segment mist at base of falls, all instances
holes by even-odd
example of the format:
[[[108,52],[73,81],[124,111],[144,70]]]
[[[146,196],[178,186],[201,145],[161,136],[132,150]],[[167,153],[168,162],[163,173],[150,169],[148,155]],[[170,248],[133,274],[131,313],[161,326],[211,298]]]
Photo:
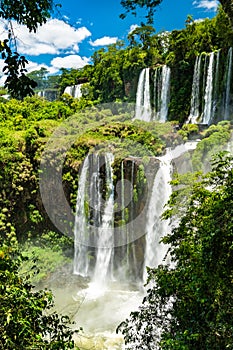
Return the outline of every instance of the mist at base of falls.
[[[105,288],[101,290],[99,285],[90,281],[89,279],[71,274],[72,266],[54,276],[53,280],[48,281],[47,287],[51,289],[55,298],[55,307],[58,312],[64,315],[68,315],[75,324],[71,326],[76,329],[81,328],[84,329],[74,336],[75,344],[83,350],[95,349],[96,350],[123,350],[124,348],[122,335],[116,333],[117,326],[128,317],[131,311],[136,310],[141,303],[144,294],[143,287],[136,284],[131,284],[115,282],[106,283]]]

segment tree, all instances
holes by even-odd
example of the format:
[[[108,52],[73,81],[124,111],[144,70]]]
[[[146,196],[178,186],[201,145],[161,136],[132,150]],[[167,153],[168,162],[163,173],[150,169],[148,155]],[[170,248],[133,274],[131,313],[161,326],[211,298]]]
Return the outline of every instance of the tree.
[[[120,18],[124,19],[125,18],[127,13],[131,12],[132,14],[136,16],[137,12],[136,11],[137,7],[143,8],[147,8],[146,9],[147,12],[146,17],[148,24],[152,24],[153,22],[153,17],[155,10],[156,7],[161,4],[162,0],[121,0],[121,5],[125,8],[126,12],[126,13],[120,15]]]
[[[27,350],[32,349],[50,350],[61,349],[67,350],[74,349],[74,342],[72,338],[74,332],[70,327],[70,321],[68,317],[64,316],[60,317],[57,313],[52,311],[53,306],[53,298],[51,293],[46,290],[41,290],[35,291],[27,276],[20,275],[19,268],[25,259],[18,249],[14,234],[12,234],[1,244],[0,251],[0,333],[0,350],[11,349]]]
[[[230,20],[232,28],[233,28],[233,4],[232,0],[219,0],[225,13],[227,14]]]
[[[168,210],[164,214],[164,218],[179,217],[179,224],[162,241],[170,245],[171,264],[160,266],[154,269],[148,269],[150,286],[138,312],[132,312],[130,318],[121,324],[120,328],[123,332],[128,349],[134,349],[199,350],[220,350],[233,348],[233,251],[232,247],[233,237],[233,157],[226,153],[220,153],[212,163],[212,171],[202,178],[196,177],[196,181],[192,178],[193,183],[187,192],[187,187],[181,186],[171,197]],[[182,184],[176,181],[172,184]]]
[[[11,20],[15,20],[18,23],[26,26],[30,32],[35,32],[39,26],[45,23],[50,16],[53,6],[53,0],[4,0],[0,2],[0,18],[8,21],[8,29],[5,40],[0,42],[0,52],[5,64],[3,71],[7,76],[5,83],[5,88],[7,88],[9,93],[15,98],[21,99],[28,95],[34,95],[33,89],[37,84],[26,75],[26,65],[28,62],[24,56],[20,56],[18,52],[12,24]]]
[[[41,66],[40,70],[36,70],[31,72],[27,74],[27,78],[28,77],[36,82],[37,86],[37,88],[42,90],[46,88],[47,88],[47,75],[49,72],[46,68],[42,67]]]

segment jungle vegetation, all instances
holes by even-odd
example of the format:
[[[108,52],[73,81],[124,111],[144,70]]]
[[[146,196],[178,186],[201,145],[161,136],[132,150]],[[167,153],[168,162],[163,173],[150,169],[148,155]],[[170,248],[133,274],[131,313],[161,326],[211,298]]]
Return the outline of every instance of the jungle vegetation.
[[[126,156],[133,142],[143,146],[138,151],[141,157],[162,155],[166,147],[197,137],[201,139],[192,159],[196,173],[174,179],[173,185],[178,187],[171,198],[164,217],[175,217],[179,208],[179,225],[163,240],[171,246],[170,253],[173,264],[148,270],[149,290],[139,311],[133,313],[120,327],[129,349],[153,349],[156,343],[162,349],[233,349],[232,336],[232,205],[232,158],[223,152],[215,159],[208,175],[201,174],[206,156],[209,160],[220,147],[224,148],[231,137],[232,127],[231,122],[224,121],[203,131],[196,126],[183,124],[189,112],[193,68],[196,56],[202,52],[209,52],[220,49],[226,54],[233,41],[230,11],[226,10],[227,1],[223,2],[215,18],[196,22],[188,16],[183,30],[175,30],[169,33],[157,33],[150,20],[154,10],[161,1],[121,1],[127,11],[136,11],[137,7],[147,6],[149,23],[143,24],[128,35],[128,43],[120,42],[95,52],[92,58],[92,64],[80,69],[62,70],[60,77],[47,77],[47,72],[42,70],[26,74],[26,58],[18,55],[12,48],[14,41],[13,33],[9,30],[9,36],[1,45],[1,55],[5,60],[7,76],[6,87],[12,99],[0,101],[0,281],[0,349],[70,349],[74,347],[69,319],[50,312],[53,305],[53,298],[48,291],[35,292],[29,274],[20,274],[20,266],[28,261],[25,249],[31,258],[32,245],[46,245],[56,262],[63,264],[72,256],[72,241],[63,237],[50,220],[45,211],[40,197],[39,184],[40,162],[42,153],[53,132],[71,116],[83,131],[66,155],[63,172],[63,185],[70,205],[74,208],[78,184],[78,173],[80,165],[88,152],[109,145],[115,150],[118,161]],[[125,103],[134,102],[139,73],[144,66],[153,68],[161,64],[168,64],[173,70],[170,110],[171,120],[163,125],[153,122],[132,121],[132,114],[125,110]],[[4,1],[0,3],[0,16],[5,19],[13,19],[28,26],[29,31],[34,31],[47,20],[52,10],[52,1]],[[55,87],[59,89],[60,95],[58,100],[50,102],[33,95],[35,90],[35,79],[40,89]],[[83,96],[78,100],[64,94],[65,86],[83,83]],[[28,21],[28,13],[35,17],[35,22]],[[157,327],[161,330],[158,336]]]

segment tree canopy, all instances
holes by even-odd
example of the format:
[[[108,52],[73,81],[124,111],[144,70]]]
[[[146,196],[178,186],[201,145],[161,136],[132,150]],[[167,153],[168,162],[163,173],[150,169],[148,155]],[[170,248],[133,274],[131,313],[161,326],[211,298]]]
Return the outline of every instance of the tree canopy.
[[[6,30],[6,39],[0,43],[0,52],[5,64],[3,71],[7,76],[5,83],[5,86],[13,97],[21,99],[28,95],[33,95],[33,89],[37,84],[25,74],[27,71],[25,67],[28,62],[25,56],[20,56],[17,51],[17,47],[11,20],[14,20],[18,23],[26,26],[30,32],[36,32],[37,28],[44,23],[50,16],[53,6],[53,0],[4,0],[0,2],[0,17],[8,22],[8,27]]]
[[[131,12],[132,14],[136,16],[137,12],[136,11],[138,7],[142,8],[146,8],[147,11],[146,18],[149,24],[152,24],[153,22],[153,17],[155,10],[156,7],[161,4],[162,0],[121,0],[121,4],[126,11],[126,13],[120,15],[121,18],[124,19],[127,13]]]

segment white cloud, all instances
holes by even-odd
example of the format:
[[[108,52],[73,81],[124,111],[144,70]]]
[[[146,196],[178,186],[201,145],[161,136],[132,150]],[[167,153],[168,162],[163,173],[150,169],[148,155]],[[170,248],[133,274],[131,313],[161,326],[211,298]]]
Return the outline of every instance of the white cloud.
[[[39,64],[35,62],[31,61],[28,61],[28,63],[25,68],[27,69],[27,73],[29,73],[36,70],[40,70],[42,67],[46,69],[49,73],[50,74],[56,74],[59,72],[59,68],[54,66],[49,66],[45,64]],[[4,60],[0,59],[0,86],[3,86],[7,77],[2,71],[2,70],[5,65]]]
[[[129,34],[135,30],[135,29],[139,27],[137,24],[132,24],[130,27],[128,34],[129,32]]]
[[[202,8],[208,11],[216,11],[218,7],[218,0],[195,0],[194,2],[193,0],[193,5],[198,8]]]
[[[195,19],[194,22],[196,23],[200,23],[206,20],[206,18],[198,18],[200,19]]]
[[[70,51],[77,53],[79,50],[78,44],[87,38],[91,36],[91,32],[85,27],[75,28],[71,26],[63,21],[56,19],[49,19],[48,22],[39,28],[37,33],[29,33],[27,28],[24,26],[18,25],[13,22],[14,29],[14,33],[18,40],[17,44],[19,53],[33,56],[37,56],[41,54],[58,54],[62,52]],[[0,23],[0,40],[6,37],[6,23]]]
[[[75,69],[81,68],[90,63],[90,59],[86,57],[82,57],[78,55],[71,55],[63,57],[58,57],[54,58],[51,62],[51,64],[53,67],[58,69],[63,68],[68,68],[66,69],[73,68],[77,68]]]
[[[119,38],[115,37],[104,36],[104,37],[97,39],[94,41],[89,40],[91,41],[89,41],[90,45],[95,47],[98,46],[104,46],[116,43],[118,39]]]

